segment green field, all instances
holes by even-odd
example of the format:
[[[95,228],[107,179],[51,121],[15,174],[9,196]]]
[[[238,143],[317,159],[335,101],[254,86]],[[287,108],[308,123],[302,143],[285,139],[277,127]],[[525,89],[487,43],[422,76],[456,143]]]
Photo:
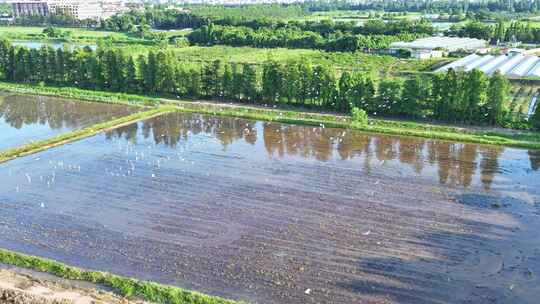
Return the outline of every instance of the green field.
[[[247,47],[215,46],[210,47],[194,46],[178,47],[171,44],[167,45],[154,45],[134,43],[127,45],[118,44],[117,47],[135,56],[165,49],[175,53],[178,57],[194,64],[202,62],[209,62],[219,59],[225,62],[260,64],[269,59],[281,62],[302,59],[310,60],[314,63],[327,64],[345,70],[370,71],[381,74],[428,70],[431,66],[439,61],[422,61],[407,59],[401,59],[390,56],[373,55],[360,52],[354,53],[327,52],[313,49],[292,49],[280,48],[270,49]],[[125,33],[113,32],[76,28],[57,27],[61,31],[71,31],[70,41],[77,42],[97,43],[99,39],[108,38],[115,42],[123,42],[140,40]],[[43,35],[43,27],[5,27],[0,27],[0,37],[20,41],[41,41],[52,40]],[[157,31],[164,33],[166,37],[183,36],[192,31],[188,29],[181,30]]]
[[[326,20],[341,21],[353,21],[362,22],[368,20],[369,12],[363,11],[330,11],[326,12],[316,12],[297,18],[293,20],[316,21]]]
[[[125,33],[104,31],[88,29],[78,28],[56,27],[62,31],[67,31],[71,32],[70,40],[84,42],[94,42],[101,38],[106,38],[110,37],[114,40],[130,40],[134,38]],[[13,40],[47,40],[50,39],[43,34],[44,27],[33,27],[11,26],[0,26],[0,37]]]
[[[246,47],[214,46],[210,47],[193,46],[185,47],[177,47],[170,45],[166,49],[172,52],[179,58],[189,63],[197,64],[203,62],[211,62],[217,59],[227,62],[256,64],[260,64],[270,59],[280,62],[285,62],[291,60],[305,59],[317,64],[326,64],[341,70],[356,71],[368,71],[377,74],[395,74],[403,72],[427,71],[433,65],[441,60],[428,60],[422,61],[410,59],[402,59],[390,56],[368,54],[360,52],[353,53],[347,52],[327,52],[318,50],[306,49],[291,49],[281,48],[269,49]],[[122,48],[128,52],[135,56],[149,52],[163,50],[163,47],[138,45],[131,45]]]
[[[370,19],[370,13],[372,16],[376,15],[383,16],[385,12],[371,11],[363,11],[343,10],[338,11],[314,12],[313,13],[303,16],[288,20],[320,21],[323,20],[332,20],[336,22],[349,22],[353,21],[355,22],[362,23]],[[413,12],[409,12],[404,15],[400,15],[392,16],[392,19],[407,19],[412,20],[420,18],[422,15],[421,13]]]
[[[178,36],[185,36],[191,32],[193,30],[191,29],[180,29],[178,30],[154,30],[154,32],[163,33],[164,33],[167,38]]]

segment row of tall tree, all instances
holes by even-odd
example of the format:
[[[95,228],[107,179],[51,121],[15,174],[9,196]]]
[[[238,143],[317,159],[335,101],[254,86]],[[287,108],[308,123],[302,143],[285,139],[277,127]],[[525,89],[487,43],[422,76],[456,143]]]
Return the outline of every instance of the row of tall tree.
[[[250,16],[244,16],[240,17],[216,18],[210,19],[213,24],[225,26],[246,27],[256,30],[261,29],[274,29],[291,28],[297,30],[309,31],[314,32],[326,37],[330,34],[338,32],[360,34],[368,35],[372,34],[383,35],[394,35],[406,33],[411,33],[429,35],[435,34],[436,30],[431,23],[427,19],[413,20],[402,19],[394,20],[371,19],[360,25],[354,21],[340,21],[336,22],[331,19],[326,19],[318,21],[308,21],[275,19],[263,18],[255,19]]]
[[[459,13],[484,11],[493,12],[511,12],[534,13],[540,11],[540,0],[495,0],[473,1],[460,1],[446,0],[436,1],[414,0],[406,0],[396,1],[392,0],[370,1],[359,2],[344,0],[331,1],[321,0],[316,1],[309,1],[302,4],[310,11],[354,10],[371,10],[391,12],[419,12],[440,13],[459,12]]]
[[[192,12],[181,10],[174,10],[158,7],[150,8],[140,11],[131,11],[117,15],[103,21],[102,27],[109,30],[120,31],[130,31],[135,27],[145,24],[158,29],[171,29],[198,28],[211,23],[224,26],[248,27],[254,29],[269,28],[274,29],[290,27],[318,33],[324,35],[339,31],[360,34],[382,34],[393,35],[401,33],[414,33],[433,34],[435,29],[428,20],[411,20],[403,19],[384,22],[380,19],[370,20],[363,25],[358,25],[355,21],[347,22],[342,21],[338,22],[328,19],[321,21],[300,21],[293,18],[287,17],[294,6],[266,5],[251,5],[239,7],[219,7],[195,6]],[[277,13],[280,11],[287,12],[282,14]],[[244,13],[235,13],[245,11]]]
[[[291,28],[282,28],[276,29],[264,28],[256,30],[244,27],[219,26],[211,24],[192,31],[187,37],[191,44],[206,45],[215,45],[248,46],[260,48],[274,48],[278,47],[291,48],[319,49],[328,51],[351,52],[367,49],[381,49],[388,48],[392,42],[401,41],[410,41],[422,35],[411,33],[406,33],[395,35],[366,35],[336,32],[325,37],[319,33]]]
[[[269,60],[259,67],[248,64],[231,64],[218,61],[197,66],[178,59],[171,53],[162,51],[149,53],[135,58],[117,49],[99,49],[95,51],[88,48],[75,50],[46,48],[34,49],[13,46],[6,40],[0,43],[0,73],[2,78],[8,81],[27,83],[41,82],[90,89],[196,98],[231,100],[249,103],[286,104],[348,112],[354,107],[362,108],[372,115],[421,118],[432,118],[444,121],[493,124],[502,123],[505,118],[505,105],[507,97],[507,80],[499,74],[489,77],[480,71],[458,72],[451,70],[446,73],[433,76],[416,76],[405,79],[394,78],[376,79],[364,73],[341,72],[325,65],[315,65],[306,60],[291,61],[284,63]]]
[[[510,42],[517,41],[527,43],[540,43],[540,28],[533,26],[529,23],[516,21],[508,23],[501,21],[494,25],[476,21],[474,22],[469,22],[465,24],[454,25],[447,31],[446,35],[476,38],[491,41],[494,43],[501,42]]]

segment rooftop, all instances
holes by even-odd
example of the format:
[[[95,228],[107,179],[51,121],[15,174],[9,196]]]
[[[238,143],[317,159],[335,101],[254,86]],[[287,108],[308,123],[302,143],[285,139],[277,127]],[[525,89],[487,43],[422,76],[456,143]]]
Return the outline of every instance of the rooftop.
[[[480,56],[476,54],[472,54],[453,62],[438,69],[436,72],[442,72],[451,68],[459,70],[469,71],[473,69],[478,69],[490,75],[498,71],[504,75],[515,78],[526,77],[540,77],[540,58],[536,56],[523,54],[513,54],[494,56],[492,55]]]
[[[487,41],[473,38],[447,37],[429,37],[427,38],[423,38],[410,42],[396,42],[391,44],[391,48],[416,49],[423,49],[430,50],[439,48],[449,50],[451,51],[461,49],[476,49],[483,48],[487,46]]]

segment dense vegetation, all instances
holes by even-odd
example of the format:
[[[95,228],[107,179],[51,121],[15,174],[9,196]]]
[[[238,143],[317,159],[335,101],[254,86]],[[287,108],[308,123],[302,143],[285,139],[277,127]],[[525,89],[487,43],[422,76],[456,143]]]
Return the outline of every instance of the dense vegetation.
[[[467,73],[450,70],[447,74],[412,78],[405,80],[389,78],[379,80],[360,72],[351,73],[347,72],[340,73],[326,65],[314,65],[305,60],[291,61],[282,64],[271,60],[264,63],[262,69],[256,69],[250,64],[225,64],[218,60],[198,67],[185,65],[169,52],[151,52],[135,59],[119,50],[111,49],[77,49],[73,51],[47,48],[36,50],[12,46],[7,40],[0,43],[0,73],[5,80],[22,83],[44,83],[62,85],[75,85],[81,88],[105,90],[120,92],[154,94],[181,97],[232,100],[249,103],[283,104],[333,110],[348,113],[353,106],[362,109],[373,115],[419,118],[430,118],[454,122],[505,124],[505,104],[507,92],[507,80],[499,74],[489,77],[476,70]]]
[[[132,11],[114,16],[104,21],[101,26],[105,29],[117,31],[135,31],[137,27],[148,27],[158,29],[172,29],[197,28],[210,23],[210,19],[181,11],[160,9],[147,9],[143,11]]]
[[[536,107],[535,111],[532,117],[531,116],[531,121],[532,125],[535,129],[540,130],[540,105],[537,104]]]
[[[477,21],[454,25],[447,31],[447,35],[483,39],[494,42],[507,42],[518,41],[526,43],[540,43],[540,28],[532,26],[528,23],[516,21],[507,23],[499,21],[495,26]]]
[[[350,10],[371,10],[393,12],[427,12],[432,13],[439,12],[479,12],[483,11],[492,12],[536,12],[540,11],[540,0],[519,0],[503,1],[497,0],[475,1],[435,1],[413,0],[392,1],[392,0],[377,1],[355,2],[342,0],[334,1],[328,1],[321,0],[306,2],[303,6],[310,11]]]
[[[211,24],[191,32],[187,37],[191,44],[208,45],[213,45],[220,44],[234,46],[249,46],[263,48],[274,48],[278,47],[293,48],[318,49],[329,51],[350,52],[367,49],[379,49],[388,48],[392,42],[405,40],[410,41],[419,36],[411,33],[407,34],[391,35],[368,35],[341,33],[331,34],[326,37],[318,33],[291,28],[280,28],[276,29],[266,28],[255,30],[245,27],[215,26]]]
[[[104,30],[130,33],[134,36],[159,42],[167,38],[172,41],[184,35],[168,36],[151,30],[196,29],[190,36],[190,42],[202,45],[224,44],[238,46],[305,48],[335,51],[353,51],[361,49],[379,49],[388,47],[389,43],[399,40],[410,40],[423,36],[433,35],[437,31],[430,22],[422,19],[414,21],[396,18],[391,13],[367,15],[366,23],[359,25],[353,20],[336,22],[329,19],[313,21],[294,17],[306,15],[321,2],[301,5],[254,5],[231,7],[193,6],[188,9],[168,9],[161,6],[148,7],[143,10],[132,11],[114,16],[100,23],[89,20],[76,20],[71,16],[53,15],[46,17],[33,16],[16,19],[15,24],[24,25],[51,25],[89,27],[99,27]],[[516,40],[531,43],[540,43],[540,29],[527,23],[501,21],[497,24],[485,24],[484,20],[493,20],[488,14],[484,14],[482,10],[476,10],[474,4],[464,5],[458,10],[450,9],[451,5],[443,10],[451,16],[460,16],[459,20],[467,19],[472,21],[455,25],[445,34],[454,36],[471,37],[495,41],[509,41]],[[361,5],[351,9],[366,9]],[[337,3],[338,8],[346,3]],[[376,3],[367,3],[368,7]],[[419,11],[417,7],[411,11]]]
[[[233,18],[241,16],[249,16],[254,19],[259,19],[263,18],[268,19],[289,19],[301,17],[306,15],[309,13],[306,8],[298,4],[285,5],[275,4],[261,4],[257,5],[226,6],[218,5],[194,5],[186,7],[195,14],[200,16],[204,16],[216,18]]]
[[[298,21],[288,21],[283,19],[255,18],[251,15],[245,16],[232,15],[228,16],[200,16],[182,11],[158,9],[148,9],[144,11],[133,11],[113,17],[105,21],[102,26],[105,30],[133,32],[143,37],[150,28],[163,29],[176,29],[195,28],[194,32],[189,35],[189,42],[204,45],[223,44],[237,46],[302,48],[331,50],[332,51],[355,51],[359,49],[374,49],[387,48],[391,42],[402,40],[411,40],[420,36],[433,34],[435,30],[429,22],[401,20],[390,22],[384,22],[380,20],[373,20],[360,27],[351,22],[338,22],[328,21],[320,22]]]
[[[12,12],[11,5],[6,3],[0,3],[0,16],[11,16],[12,14]]]

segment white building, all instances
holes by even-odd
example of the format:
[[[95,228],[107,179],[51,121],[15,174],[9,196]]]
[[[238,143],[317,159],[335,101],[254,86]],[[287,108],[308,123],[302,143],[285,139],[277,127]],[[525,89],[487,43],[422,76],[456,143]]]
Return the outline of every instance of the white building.
[[[79,1],[67,0],[49,0],[48,2],[49,10],[51,14],[57,14],[70,15],[80,20],[89,19],[101,19],[102,15],[102,9],[100,1],[94,0]]]
[[[15,17],[30,15],[36,15],[45,16],[49,15],[49,8],[46,1],[40,0],[32,0],[34,1],[26,0],[22,0],[20,1],[7,1],[6,3],[12,4],[12,8],[14,16]]]
[[[395,50],[402,49],[409,50],[411,53],[411,57],[419,59],[425,59],[441,57],[446,53],[460,50],[471,51],[476,51],[485,50],[488,44],[487,41],[478,39],[470,38],[448,37],[428,37],[409,42],[396,42],[391,44],[390,48]]]
[[[11,3],[13,8],[14,16],[15,17],[27,16],[32,15],[47,16],[51,14],[63,14],[70,15],[80,20],[89,19],[99,20],[108,18],[115,14],[125,11],[126,7],[123,0],[10,0],[6,3]]]
[[[421,60],[435,58],[440,58],[444,56],[444,52],[441,50],[431,50],[417,49],[413,49],[409,51],[411,52],[411,58],[419,59]]]

